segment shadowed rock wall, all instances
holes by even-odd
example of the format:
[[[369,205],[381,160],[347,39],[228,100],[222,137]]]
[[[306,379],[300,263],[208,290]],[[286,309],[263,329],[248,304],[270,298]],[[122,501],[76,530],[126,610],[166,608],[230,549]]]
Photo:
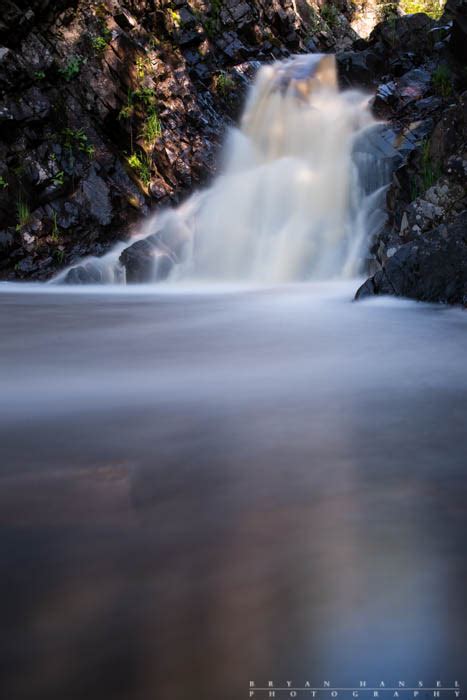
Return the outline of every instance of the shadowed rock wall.
[[[0,31],[0,278],[45,278],[84,255],[103,253],[113,240],[127,237],[132,225],[154,207],[175,202],[215,173],[217,150],[226,124],[238,115],[246,87],[259,61],[268,61],[297,52],[327,50],[350,45],[355,36],[344,13],[349,9],[344,2],[321,14],[312,2],[287,0],[109,0],[102,2],[75,0],[22,2],[18,0],[1,0]]]

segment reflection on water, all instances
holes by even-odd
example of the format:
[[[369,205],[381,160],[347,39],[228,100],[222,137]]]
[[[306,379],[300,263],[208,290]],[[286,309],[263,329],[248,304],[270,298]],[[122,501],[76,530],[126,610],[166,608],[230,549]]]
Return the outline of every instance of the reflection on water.
[[[179,293],[40,293],[6,287],[0,296],[1,346],[0,502],[2,626],[0,664],[5,697],[15,700],[213,699],[246,698],[249,679],[331,681],[338,686],[366,680],[461,680],[466,658],[465,611],[465,479],[467,380],[464,354],[466,321],[463,312],[392,301],[350,304],[350,287],[301,287],[282,289]]]

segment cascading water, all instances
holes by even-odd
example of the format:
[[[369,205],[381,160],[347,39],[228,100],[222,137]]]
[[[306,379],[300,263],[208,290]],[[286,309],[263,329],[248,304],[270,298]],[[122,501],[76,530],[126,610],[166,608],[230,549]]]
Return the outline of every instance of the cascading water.
[[[374,227],[379,195],[388,180],[389,173],[369,146],[369,134],[376,125],[368,108],[368,97],[357,91],[340,92],[337,85],[335,58],[331,55],[305,55],[262,67],[250,91],[240,128],[231,130],[226,146],[223,172],[206,191],[194,195],[179,208],[159,213],[151,218],[133,244],[120,244],[108,255],[62,275],[68,281],[80,281],[80,270],[90,269],[93,281],[149,281],[168,277],[172,280],[242,280],[272,283],[351,276],[358,273],[370,224]]]

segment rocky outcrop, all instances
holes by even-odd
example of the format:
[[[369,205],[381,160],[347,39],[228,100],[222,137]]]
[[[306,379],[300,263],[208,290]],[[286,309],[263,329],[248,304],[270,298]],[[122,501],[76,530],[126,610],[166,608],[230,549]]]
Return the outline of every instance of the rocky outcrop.
[[[370,268],[374,273],[357,292],[357,298],[381,294],[390,294],[428,301],[466,304],[467,267],[466,248],[467,223],[467,76],[459,52],[459,37],[466,30],[462,21],[464,3],[449,2],[448,13],[438,23],[422,15],[407,16],[392,21],[394,33],[391,40],[391,24],[386,23],[377,27],[361,50],[355,52],[356,58],[346,56],[343,64],[343,80],[352,81],[355,73],[364,71],[375,87],[374,109],[377,115],[389,120],[395,129],[413,135],[411,147],[405,150],[403,161],[395,171],[387,195],[387,222],[371,244]],[[369,67],[369,59],[374,54],[383,59],[381,67]]]
[[[154,208],[176,202],[215,173],[217,151],[225,125],[238,114],[245,89],[260,61],[270,61],[293,53],[349,47],[356,36],[349,24],[351,5],[345,1],[326,4],[305,0],[77,0],[3,0],[0,25],[0,279],[48,278],[58,269],[90,254],[102,255],[114,241],[128,237],[133,225]]]
[[[450,225],[443,224],[431,230],[424,239],[412,241],[401,246],[388,258],[384,266],[358,290],[356,298],[361,299],[369,296],[382,294],[401,296],[423,301],[467,305],[467,211],[463,211]]]

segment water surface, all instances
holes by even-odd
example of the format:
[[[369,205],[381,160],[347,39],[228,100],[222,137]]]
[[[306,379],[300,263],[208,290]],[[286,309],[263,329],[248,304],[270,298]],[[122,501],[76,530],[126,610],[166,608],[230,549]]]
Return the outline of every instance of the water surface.
[[[466,317],[462,311],[392,300],[350,303],[355,284],[290,286],[278,289],[222,288],[179,290],[144,288],[76,290],[3,286],[0,291],[0,366],[1,672],[4,697],[13,700],[207,700],[247,698],[249,680],[331,681],[336,685],[389,680],[462,681],[466,657],[466,410],[467,406]]]

